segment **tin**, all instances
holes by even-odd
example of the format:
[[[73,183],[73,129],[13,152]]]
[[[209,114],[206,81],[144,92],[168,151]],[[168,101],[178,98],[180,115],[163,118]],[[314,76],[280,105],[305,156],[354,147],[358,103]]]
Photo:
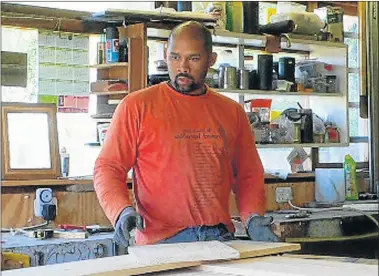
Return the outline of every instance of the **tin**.
[[[237,71],[236,67],[228,66],[226,68],[225,66],[224,79],[224,89],[236,89],[238,84],[237,83]]]
[[[245,69],[241,68],[239,70],[239,89],[244,90],[248,90],[249,88],[249,71]]]
[[[104,42],[98,42],[97,45],[97,64],[101,64],[105,63],[105,51],[106,43]]]

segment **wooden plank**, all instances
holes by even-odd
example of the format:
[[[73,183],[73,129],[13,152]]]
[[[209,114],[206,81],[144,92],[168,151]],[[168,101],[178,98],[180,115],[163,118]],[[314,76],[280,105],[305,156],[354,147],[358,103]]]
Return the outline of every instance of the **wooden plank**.
[[[80,19],[84,17],[92,16],[90,12],[78,11],[63,9],[33,6],[31,1],[31,5],[8,3],[1,2],[1,7],[2,13],[8,12],[9,13],[18,13],[22,14],[35,15],[39,17],[56,17],[61,18]]]
[[[126,62],[117,62],[115,63],[108,63],[100,64],[96,64],[89,66],[92,68],[103,69],[107,69],[115,67],[123,67],[128,66],[128,63]]]
[[[58,276],[69,275],[135,275],[155,271],[160,271],[183,267],[191,267],[199,265],[205,261],[216,260],[235,259],[241,257],[240,249],[244,257],[254,256],[258,256],[260,250],[263,255],[270,254],[276,254],[269,250],[270,246],[276,253],[278,247],[285,248],[293,245],[281,244],[252,242],[246,241],[222,243],[217,241],[209,241],[205,242],[201,242],[170,244],[164,244],[158,245],[129,247],[130,255],[127,255],[75,262],[56,264],[40,267],[35,267],[27,269],[20,269],[12,271],[12,275],[16,276],[31,275],[56,275]],[[229,247],[231,245],[237,249]],[[4,276],[11,275],[5,273]]]
[[[260,242],[254,241],[236,240],[225,242],[223,243],[237,250],[240,254],[240,258],[242,259],[246,258],[259,257],[268,255],[272,255],[286,252],[297,251],[301,249],[300,244],[292,243],[276,243]]]
[[[124,28],[119,28],[120,37],[120,41],[127,38],[128,40],[129,74],[128,78],[129,82],[129,91],[132,92],[146,87],[147,83],[147,50],[146,46],[147,40],[147,31],[146,24],[140,23],[141,24],[130,25]]]
[[[308,276],[333,275],[356,276],[362,276],[360,275],[371,276],[377,275],[377,265],[360,264],[322,260],[314,260],[274,256],[268,257],[254,258],[211,264],[205,264],[197,268],[196,271],[204,271],[223,274],[249,275],[281,276],[295,275]]]
[[[180,268],[197,266],[201,264],[201,262],[185,262],[165,264],[156,263],[152,264],[154,262],[137,259],[129,255],[122,255],[124,256],[109,257],[91,260],[86,260],[59,264],[55,264],[44,266],[28,268],[2,272],[2,276],[28,276],[32,275],[45,276],[82,276],[86,275],[97,276],[118,276],[137,275]]]
[[[128,248],[128,253],[138,259],[146,259],[154,262],[167,263],[185,262],[218,260],[233,259],[238,259],[240,255],[239,251],[218,241],[207,241],[199,242],[192,242],[169,244],[134,246]]]
[[[82,20],[72,19],[59,18],[47,17],[29,17],[24,14],[11,14],[2,12],[1,15],[2,26],[10,26],[26,28],[33,28],[43,30],[59,31],[64,32],[83,33],[87,33],[100,34],[105,27],[105,23],[93,22],[87,22]]]
[[[1,186],[4,187],[9,187],[28,186],[40,186],[71,185],[93,185],[93,180],[91,179],[42,179],[38,180],[7,180],[1,181]]]

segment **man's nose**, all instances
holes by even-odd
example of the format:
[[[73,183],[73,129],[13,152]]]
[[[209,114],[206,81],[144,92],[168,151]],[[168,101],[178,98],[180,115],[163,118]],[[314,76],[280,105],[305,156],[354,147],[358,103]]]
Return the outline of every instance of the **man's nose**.
[[[181,59],[178,69],[178,72],[183,73],[188,73],[189,71],[189,64],[188,59],[184,58],[185,59]]]

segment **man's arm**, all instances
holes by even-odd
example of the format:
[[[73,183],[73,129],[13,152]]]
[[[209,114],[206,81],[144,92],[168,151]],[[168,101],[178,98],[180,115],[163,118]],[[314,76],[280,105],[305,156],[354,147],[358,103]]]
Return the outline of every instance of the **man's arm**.
[[[235,182],[233,190],[236,196],[237,204],[242,221],[246,224],[247,221],[252,214],[264,215],[266,207],[266,201],[264,189],[264,170],[255,143],[255,139],[250,127],[250,124],[247,115],[241,107],[239,117],[239,127],[238,136],[236,144],[236,151],[233,163]]]
[[[138,118],[135,109],[135,103],[131,108],[127,96],[117,107],[112,120],[110,127],[107,132],[106,137],[99,156],[96,161],[94,171],[94,187],[102,207],[106,215],[114,226],[120,214],[125,207],[132,206],[127,185],[127,173],[135,163],[136,159],[138,132]]]

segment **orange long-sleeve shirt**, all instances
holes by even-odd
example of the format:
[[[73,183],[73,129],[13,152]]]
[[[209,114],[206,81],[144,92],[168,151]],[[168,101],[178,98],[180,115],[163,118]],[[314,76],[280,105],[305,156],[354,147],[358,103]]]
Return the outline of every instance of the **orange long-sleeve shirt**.
[[[114,225],[123,208],[132,205],[126,183],[127,173],[133,166],[136,180],[134,190],[138,211],[145,220],[145,231],[137,231],[136,244],[152,244],[169,237],[190,226],[226,224],[230,231],[234,231],[229,211],[229,198],[232,188],[236,196],[238,209],[244,221],[252,214],[263,214],[265,210],[264,181],[264,173],[246,113],[238,103],[208,88],[206,95],[194,96],[181,94],[172,89],[167,83],[162,83],[143,90],[134,92],[123,99],[117,107],[100,154],[96,161],[94,173],[94,185],[101,205],[110,220]]]

